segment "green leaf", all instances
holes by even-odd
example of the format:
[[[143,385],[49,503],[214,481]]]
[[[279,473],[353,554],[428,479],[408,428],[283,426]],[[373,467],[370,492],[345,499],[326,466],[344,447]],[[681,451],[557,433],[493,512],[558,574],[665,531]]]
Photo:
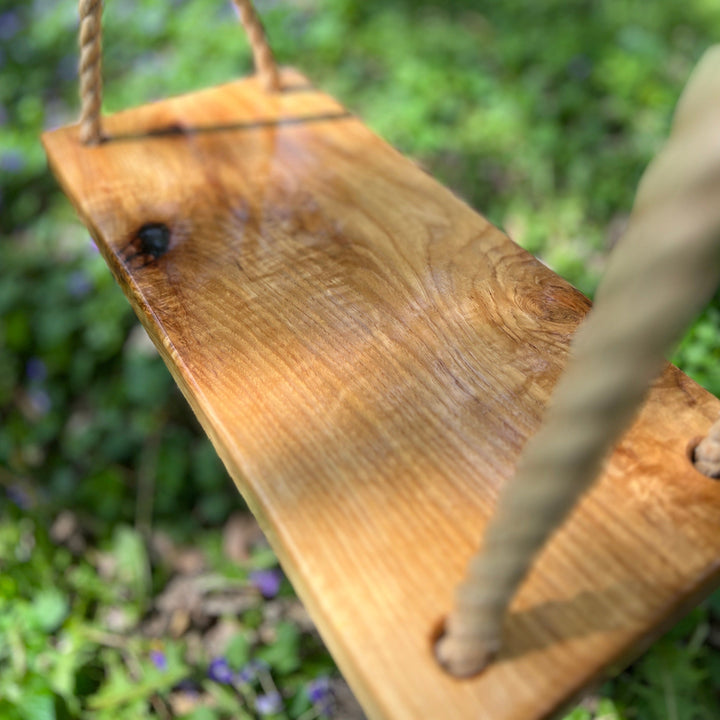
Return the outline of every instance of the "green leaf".
[[[55,631],[67,616],[69,609],[69,605],[66,596],[56,589],[49,588],[42,591],[36,595],[32,603],[32,610],[34,617],[34,623],[37,628],[47,633],[51,633]]]
[[[312,704],[308,696],[303,687],[302,687],[296,691],[291,700],[288,709],[291,717],[298,717],[311,708]]]
[[[599,701],[595,715],[595,720],[623,720],[623,717],[618,707],[614,701],[608,698],[604,698]]]
[[[243,708],[243,700],[236,692],[228,686],[207,681],[203,683],[203,691],[212,698],[212,703],[223,716],[229,716],[236,720],[244,720],[251,717]]]
[[[54,697],[49,690],[36,690],[36,691],[24,693],[18,704],[18,709],[20,717],[24,720],[56,720]]]
[[[253,550],[251,561],[251,564],[254,569],[262,570],[277,567],[278,561],[276,555],[270,547],[260,545]]]
[[[564,716],[562,720],[592,720],[592,716],[590,712],[583,708],[575,708],[572,712],[565,716]]]
[[[250,658],[251,644],[250,639],[246,633],[241,631],[233,635],[229,642],[225,651],[225,656],[230,666],[238,668],[247,664]]]
[[[101,710],[116,708],[143,700],[154,693],[167,691],[188,675],[188,668],[183,664],[178,663],[168,653],[168,668],[164,671],[159,670],[147,662],[142,664],[143,676],[139,681],[134,680],[130,675],[128,670],[112,655],[107,654],[109,679],[95,695],[90,698],[88,704],[92,709]]]
[[[281,674],[285,674],[295,671],[300,665],[300,631],[296,626],[289,622],[284,621],[277,624],[275,642],[258,650],[258,657],[266,662],[275,670]]]
[[[134,599],[144,602],[147,598],[150,591],[151,581],[149,560],[144,540],[138,532],[129,526],[119,526],[114,533],[112,551],[117,564],[116,571],[118,581],[128,586],[132,591]]]
[[[206,706],[199,706],[189,713],[180,716],[178,720],[218,720],[219,714],[214,710]]]

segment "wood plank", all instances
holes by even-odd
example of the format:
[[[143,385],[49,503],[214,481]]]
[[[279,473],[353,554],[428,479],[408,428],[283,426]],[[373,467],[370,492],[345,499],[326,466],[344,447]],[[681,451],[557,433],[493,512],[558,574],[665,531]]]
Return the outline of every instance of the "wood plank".
[[[564,364],[571,334],[590,305],[585,298],[383,141],[294,71],[286,70],[286,92],[268,98],[252,78],[107,117],[110,141],[92,149],[79,146],[76,126],[44,135],[50,163],[268,537],[346,677],[372,718],[472,718],[476,720],[536,720],[547,717],[604,673],[642,649],[659,630],[720,581],[720,484],[697,473],[688,459],[687,446],[720,416],[720,402],[669,366],[599,482],[550,544],[518,596],[508,621],[508,646],[494,666],[470,681],[445,676],[431,657],[431,635],[451,603],[452,592],[528,436],[537,428],[544,406]],[[171,230],[169,251],[158,258],[139,254],[138,230],[147,223],[165,223]]]

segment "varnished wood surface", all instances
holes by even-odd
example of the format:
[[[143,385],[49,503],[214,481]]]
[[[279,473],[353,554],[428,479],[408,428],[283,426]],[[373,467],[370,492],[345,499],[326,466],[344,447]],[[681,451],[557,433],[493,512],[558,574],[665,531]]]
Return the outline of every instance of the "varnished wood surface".
[[[355,692],[373,719],[541,720],[584,688],[646,646],[650,638],[720,580],[720,484],[697,473],[688,460],[687,446],[720,415],[720,403],[673,367],[659,380],[638,420],[615,452],[602,479],[551,543],[512,606],[506,651],[488,671],[469,682],[446,677],[431,658],[431,635],[451,603],[453,588],[476,547],[502,484],[510,477],[524,441],[538,426],[544,404],[564,364],[570,336],[588,307],[587,300],[293,71],[284,71],[286,92],[268,98],[252,79],[107,117],[110,140],[95,148],[80,147],[75,126],[48,133],[44,140],[52,168],[92,234],[268,537]],[[141,253],[136,231],[151,221],[171,228],[170,250],[157,259]]]

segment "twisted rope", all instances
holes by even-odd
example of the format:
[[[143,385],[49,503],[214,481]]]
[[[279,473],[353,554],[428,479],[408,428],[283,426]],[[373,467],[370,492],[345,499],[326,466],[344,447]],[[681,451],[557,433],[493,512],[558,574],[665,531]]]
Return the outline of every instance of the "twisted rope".
[[[280,90],[280,83],[279,75],[273,52],[269,45],[264,28],[255,10],[251,0],[232,0],[235,6],[251,47],[255,69],[266,91],[270,92]]]
[[[695,449],[693,459],[696,469],[700,472],[712,478],[720,478],[720,420],[713,425],[708,434],[698,445]]]
[[[720,45],[708,51],[693,74],[679,103],[668,143],[642,177],[628,231],[612,255],[593,308],[573,340],[570,361],[555,390],[541,428],[527,444],[515,476],[502,495],[498,509],[487,530],[483,550],[470,561],[466,578],[456,590],[456,603],[436,648],[438,660],[450,673],[462,677],[478,673],[501,647],[503,618],[511,600],[538,552],[600,472],[605,456],[633,418],[650,385],[665,364],[664,356],[705,303],[710,300],[720,277]]]
[[[101,117],[102,89],[101,63],[102,59],[102,29],[101,25],[102,7],[102,0],[79,0],[78,10],[80,19],[79,36],[80,54],[79,69],[81,108],[80,123],[80,139],[83,144],[94,145],[102,140],[102,121]],[[279,72],[262,24],[250,0],[233,0],[241,23],[246,32],[253,56],[256,71],[265,90],[269,92],[280,90]]]
[[[79,34],[80,57],[79,64],[79,89],[81,101],[80,130],[80,139],[83,144],[95,145],[100,142],[102,134],[101,112],[102,94],[102,29],[101,25],[102,7],[102,0],[79,0],[78,10],[80,19]]]

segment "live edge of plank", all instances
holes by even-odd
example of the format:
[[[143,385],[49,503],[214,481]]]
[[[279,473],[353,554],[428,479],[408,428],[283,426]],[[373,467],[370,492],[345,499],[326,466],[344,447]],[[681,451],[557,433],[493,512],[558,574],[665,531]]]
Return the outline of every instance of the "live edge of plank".
[[[570,336],[589,306],[585,298],[363,126],[335,101],[311,88],[302,76],[288,69],[283,76],[287,91],[267,97],[252,78],[106,117],[109,141],[95,148],[80,147],[75,126],[45,134],[44,141],[52,167],[252,509],[354,690],[372,718],[473,718],[477,720],[541,720],[602,675],[603,667],[639,649],[686,606],[718,584],[720,551],[720,484],[699,475],[688,460],[687,446],[720,415],[720,402],[670,366],[609,462],[604,476],[549,545],[518,596],[507,623],[508,647],[489,671],[470,681],[453,681],[436,668],[429,637],[450,605],[453,591],[525,441],[538,426],[544,406],[565,361]],[[172,230],[171,250],[156,261],[137,255],[136,232],[146,222],[164,222]]]

